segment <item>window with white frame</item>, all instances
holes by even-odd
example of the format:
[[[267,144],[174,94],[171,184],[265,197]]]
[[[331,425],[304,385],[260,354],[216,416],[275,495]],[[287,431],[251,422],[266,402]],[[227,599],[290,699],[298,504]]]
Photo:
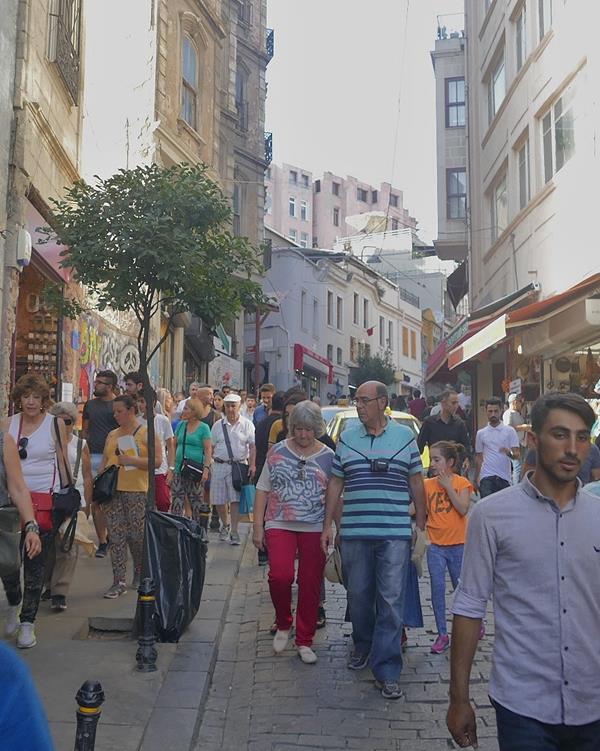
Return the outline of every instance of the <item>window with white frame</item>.
[[[295,218],[296,216],[296,201],[295,197],[291,196],[289,198],[289,216]]]
[[[526,14],[526,6],[524,2],[521,10],[515,21],[516,47],[516,62],[517,72],[521,69],[527,57],[527,37]]]
[[[390,194],[390,196],[389,203],[391,207],[398,208],[399,206],[399,196],[395,194]]]
[[[339,227],[340,223],[340,209],[336,207],[336,208],[333,209],[333,224],[335,227]]]
[[[343,361],[343,355],[342,348],[338,346],[336,353],[336,362],[338,365],[342,365]]]
[[[314,338],[318,338],[319,328],[319,306],[317,298],[313,298],[313,306],[312,329],[312,333]]]
[[[333,345],[329,344],[327,346],[327,358],[331,363],[333,360]]]
[[[301,232],[300,237],[300,246],[304,248],[308,248],[308,233],[304,232]]]
[[[530,190],[529,139],[527,139],[518,151],[518,164],[519,186],[519,204],[521,210],[529,203],[530,197]]]
[[[539,40],[541,41],[546,34],[552,27],[552,0],[538,0],[538,10],[539,32]]]
[[[300,309],[300,323],[303,330],[307,330],[307,295],[306,291],[302,290],[301,292]]]
[[[385,321],[383,316],[379,316],[379,344],[381,348],[385,347]]]
[[[502,49],[490,73],[488,81],[488,118],[491,123],[504,99],[506,92],[506,78],[504,49]]]
[[[446,170],[447,210],[447,219],[466,219],[467,191],[467,185],[466,168],[451,168]]]
[[[393,345],[394,325],[392,320],[391,319],[388,323],[388,330],[387,349],[392,352],[394,348]]]
[[[508,224],[508,202],[506,173],[504,173],[494,186],[491,195],[491,235],[492,243],[496,241]]]
[[[297,242],[297,230],[293,228],[289,228],[288,238],[294,242]]]
[[[358,187],[357,190],[357,199],[362,202],[367,202],[368,200],[368,191],[362,188]]]
[[[184,35],[182,49],[182,103],[181,118],[191,127],[197,131],[198,70],[198,54],[194,44],[189,36]]]
[[[308,206],[307,201],[301,201],[300,206],[300,218],[303,222],[308,220]]]
[[[542,119],[543,150],[544,160],[544,178],[547,183],[569,160],[575,154],[575,124],[574,105],[575,87],[570,85]]]
[[[332,194],[336,196],[339,196],[340,192],[340,183],[338,183],[334,181],[333,183],[332,181]]]
[[[465,126],[466,105],[465,98],[465,81],[464,77],[445,78],[445,122],[446,128],[460,127]]]
[[[368,329],[369,327],[369,303],[368,299],[364,298],[363,301],[363,328]]]
[[[334,295],[332,291],[327,291],[327,324],[332,327],[334,323]]]
[[[303,173],[301,176],[302,186],[308,188],[310,183],[309,180],[309,176]]]
[[[410,334],[411,357],[411,359],[417,360],[417,341],[416,332],[411,329]]]
[[[343,298],[337,295],[336,304],[336,326],[339,331],[343,330]]]
[[[353,322],[355,325],[359,325],[359,294],[354,292],[353,299]]]
[[[293,170],[290,170],[289,177],[290,177],[290,181],[293,185],[298,183],[298,175],[297,171]]]

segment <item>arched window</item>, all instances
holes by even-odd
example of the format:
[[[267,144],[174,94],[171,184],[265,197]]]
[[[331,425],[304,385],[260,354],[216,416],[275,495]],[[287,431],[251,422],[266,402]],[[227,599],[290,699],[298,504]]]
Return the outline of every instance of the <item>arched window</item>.
[[[184,121],[197,131],[198,89],[198,54],[195,46],[190,38],[186,34],[183,38],[182,57],[182,107],[181,116]]]

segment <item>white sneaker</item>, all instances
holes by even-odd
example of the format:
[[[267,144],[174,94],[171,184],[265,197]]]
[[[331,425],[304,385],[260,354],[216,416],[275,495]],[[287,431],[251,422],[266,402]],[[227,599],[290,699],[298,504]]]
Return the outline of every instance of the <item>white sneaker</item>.
[[[290,631],[277,630],[273,640],[273,648],[274,652],[278,654],[282,652],[286,649],[289,639]]]
[[[307,646],[298,646],[297,649],[299,657],[303,663],[308,664],[315,664],[317,661],[317,656],[311,648]]]
[[[230,545],[238,546],[241,545],[240,535],[237,533],[231,532],[229,540]]]
[[[35,634],[34,624],[26,622],[22,622],[20,625],[17,637],[17,648],[26,649],[34,647],[37,642]]]
[[[219,540],[223,542],[227,542],[229,539],[230,533],[230,529],[228,525],[221,526],[221,528],[219,534]]]
[[[19,626],[19,606],[9,606],[9,607],[4,627],[4,638],[9,639],[13,638],[16,634]]]

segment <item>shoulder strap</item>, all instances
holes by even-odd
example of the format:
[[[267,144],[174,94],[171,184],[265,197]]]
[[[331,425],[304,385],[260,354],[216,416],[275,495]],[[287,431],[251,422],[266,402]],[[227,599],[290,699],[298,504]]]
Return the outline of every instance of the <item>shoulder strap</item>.
[[[83,443],[83,439],[77,436],[77,448],[76,461],[74,471],[74,479],[76,483],[79,474],[79,470],[80,466]]]
[[[65,451],[63,447],[58,420],[59,419],[55,416],[53,420],[53,425],[58,449],[56,453],[57,457],[56,463],[58,466],[59,477],[61,488],[69,487],[74,484],[71,474],[70,464],[68,460],[68,453],[65,458]],[[63,466],[67,477],[66,481],[64,480],[62,471]]]
[[[371,459],[357,449],[353,447],[348,444],[340,437],[338,441],[348,448],[361,456],[370,463]],[[387,461],[391,461],[406,448],[407,448],[414,439],[412,438],[406,443],[397,451],[390,457],[381,457],[382,459],[386,459]]]
[[[184,420],[180,423],[183,427],[183,435],[182,456],[182,460],[186,458],[185,456],[186,442],[187,428],[187,424]]]
[[[225,417],[222,420],[222,425],[223,433],[229,458],[233,463],[234,459],[230,439],[227,427],[227,423]]]

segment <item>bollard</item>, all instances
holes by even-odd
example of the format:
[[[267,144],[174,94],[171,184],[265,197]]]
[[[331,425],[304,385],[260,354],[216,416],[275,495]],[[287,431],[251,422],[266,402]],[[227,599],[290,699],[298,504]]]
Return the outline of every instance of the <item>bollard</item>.
[[[77,727],[74,751],[94,751],[96,736],[96,731],[101,712],[101,706],[105,699],[104,693],[100,683],[96,681],[85,681],[77,693],[75,698],[78,705],[77,714]]]
[[[140,617],[141,623],[140,634],[138,640],[138,649],[136,655],[137,669],[142,672],[152,672],[157,670],[156,666],[157,652],[155,645],[156,638],[154,622],[155,607],[154,584],[152,578],[144,578],[138,590],[138,606],[140,610]]]
[[[199,523],[204,531],[208,533],[209,526],[209,522],[211,518],[211,509],[210,505],[206,504],[201,504],[199,511]]]

